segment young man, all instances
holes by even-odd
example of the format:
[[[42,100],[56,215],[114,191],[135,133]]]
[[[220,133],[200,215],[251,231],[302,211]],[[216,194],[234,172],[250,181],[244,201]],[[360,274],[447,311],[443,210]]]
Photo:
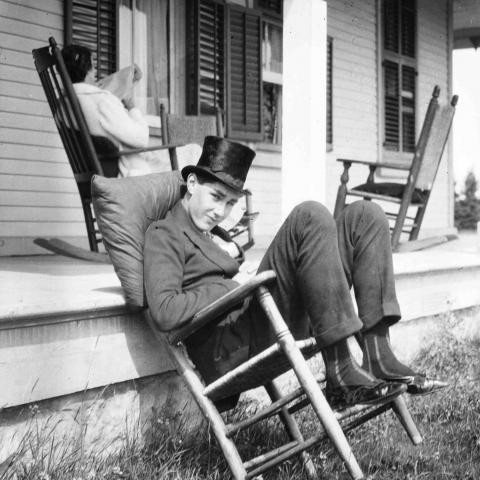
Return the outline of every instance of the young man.
[[[402,390],[405,383],[410,393],[429,393],[447,385],[437,380],[430,380],[399,362],[390,347],[388,333],[389,327],[401,318],[395,292],[388,222],[382,210],[374,203],[361,201],[347,207],[336,224],[329,212],[318,202],[305,202],[297,206],[283,223],[260,264],[259,271],[271,269],[277,273],[277,282],[269,289],[295,339],[314,335],[321,348],[326,367],[327,399],[337,407],[372,402]],[[247,173],[255,154],[246,146],[217,137],[206,137],[198,165],[185,167],[181,172],[186,182],[186,193],[164,219],[153,223],[146,233],[144,274],[147,299],[152,316],[162,330],[168,331],[187,323],[196,312],[238,285],[236,279],[243,254],[218,226],[241,196]],[[190,337],[186,343],[189,354],[206,382],[210,382],[276,341],[256,299],[250,298],[215,325],[208,325]],[[347,338],[355,333],[359,336],[364,358],[362,367],[356,363],[349,350]],[[357,317],[350,295],[350,286],[354,287],[358,309]]]

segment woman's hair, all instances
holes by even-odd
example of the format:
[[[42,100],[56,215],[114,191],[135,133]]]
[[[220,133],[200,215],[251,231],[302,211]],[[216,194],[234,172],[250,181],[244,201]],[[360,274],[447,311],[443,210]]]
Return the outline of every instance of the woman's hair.
[[[92,68],[92,55],[90,49],[80,45],[73,44],[64,47],[62,50],[62,54],[66,67],[71,79],[72,83],[76,83],[83,82],[87,74]]]

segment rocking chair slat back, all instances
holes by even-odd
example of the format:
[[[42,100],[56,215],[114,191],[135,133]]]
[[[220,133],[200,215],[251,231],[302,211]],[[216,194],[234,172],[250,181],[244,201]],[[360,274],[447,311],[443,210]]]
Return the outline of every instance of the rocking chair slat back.
[[[431,190],[435,179],[449,133],[455,111],[455,107],[451,105],[439,106],[437,105],[428,141],[423,154],[423,158],[418,175],[415,187],[421,190]]]

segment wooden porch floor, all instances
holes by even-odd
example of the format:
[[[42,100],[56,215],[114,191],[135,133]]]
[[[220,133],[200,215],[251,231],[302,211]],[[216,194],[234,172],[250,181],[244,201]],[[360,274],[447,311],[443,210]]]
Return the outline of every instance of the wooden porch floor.
[[[55,255],[23,257],[0,257],[0,328],[8,328],[17,320],[84,311],[96,311],[112,308],[117,309],[125,306],[122,289],[111,265],[92,263]],[[406,304],[415,301],[426,301],[425,290],[415,292],[408,288],[408,283],[413,284],[420,279],[425,280],[432,290],[440,293],[448,290],[451,304],[449,308],[463,308],[463,305],[456,305],[454,299],[460,277],[464,279],[480,305],[480,235],[467,235],[445,244],[426,250],[415,252],[394,254],[394,266],[398,293],[402,308],[408,307],[404,314],[405,319],[417,318],[421,316],[437,313],[426,309],[422,312],[413,312]],[[247,254],[247,259],[254,262],[260,260],[263,250],[253,250]]]

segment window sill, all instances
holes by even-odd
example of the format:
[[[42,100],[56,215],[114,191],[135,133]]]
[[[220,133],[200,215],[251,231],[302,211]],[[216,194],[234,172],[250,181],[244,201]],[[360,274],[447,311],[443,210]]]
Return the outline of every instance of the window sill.
[[[272,152],[276,152],[281,153],[282,151],[282,145],[280,144],[275,144],[260,142],[252,142],[252,144],[255,150],[261,151]]]

